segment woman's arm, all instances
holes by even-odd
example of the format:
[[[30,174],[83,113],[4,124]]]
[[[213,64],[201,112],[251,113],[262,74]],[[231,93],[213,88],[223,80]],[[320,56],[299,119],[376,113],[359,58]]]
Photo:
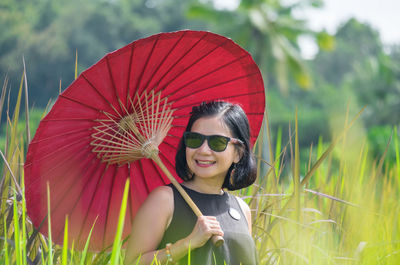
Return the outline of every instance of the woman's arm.
[[[172,217],[174,204],[173,201],[173,192],[171,188],[166,186],[160,186],[152,191],[141,206],[136,215],[133,221],[131,234],[128,242],[126,254],[126,264],[135,264],[138,257],[140,256],[140,264],[150,264],[156,253],[156,249],[163,236],[164,233]],[[158,259],[162,259],[165,253],[160,252],[156,254]]]
[[[166,248],[156,250],[163,237],[165,231],[171,221],[174,209],[173,190],[169,187],[163,186],[157,188],[150,194],[137,213],[133,221],[132,230],[128,244],[126,254],[126,264],[136,264],[136,261],[140,255],[140,262],[137,264],[151,264],[156,254],[158,260],[163,264],[167,261]],[[186,255],[190,244],[190,249],[195,249],[204,245],[209,239],[214,234],[223,236],[223,233],[218,222],[215,217],[209,216],[203,216],[198,218],[196,225],[190,235],[176,242],[171,242],[170,253],[174,260],[178,260]]]

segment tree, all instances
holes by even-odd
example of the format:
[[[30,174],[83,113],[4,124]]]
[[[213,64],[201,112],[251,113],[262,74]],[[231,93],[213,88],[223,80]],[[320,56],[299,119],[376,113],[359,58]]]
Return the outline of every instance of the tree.
[[[0,34],[0,74],[10,74],[10,80],[17,80],[22,73],[22,58],[24,54],[27,65],[28,83],[30,90],[30,100],[37,106],[45,106],[50,98],[55,98],[59,91],[59,80],[62,81],[62,89],[66,88],[74,79],[75,52],[78,53],[79,72],[93,64],[107,53],[119,48],[139,38],[164,31],[169,31],[198,26],[198,22],[189,23],[184,14],[191,1],[179,0],[167,0],[163,1],[151,0],[96,0],[88,1],[72,0],[68,1],[52,0],[44,0],[18,1],[4,0],[0,5],[0,30],[6,34]],[[12,87],[18,86],[18,80],[15,84],[11,84]]]
[[[304,20],[296,19],[293,15],[293,11],[297,8],[308,6],[312,6],[319,7],[323,1],[299,1],[290,5],[285,5],[284,1],[276,0],[242,0],[236,10],[216,10],[210,1],[194,4],[188,12],[191,17],[213,21],[214,23],[211,27],[214,31],[230,37],[250,52],[261,69],[268,87],[278,87],[283,93],[287,95],[289,90],[290,80],[295,80],[296,84],[304,89],[311,88],[312,84],[309,71],[300,54],[298,42],[299,37],[305,34],[313,36],[317,39],[324,40],[319,42],[323,48],[328,48],[326,39],[332,40],[329,35],[324,32],[321,33],[310,30]]]
[[[336,45],[336,49],[331,52],[321,51],[316,57],[313,64],[315,65],[314,71],[325,79],[329,83],[336,85],[340,85],[349,73],[351,73],[354,69],[355,65],[366,58],[378,56],[382,51],[382,44],[378,32],[368,25],[361,23],[353,18],[347,21],[339,27],[335,35]]]

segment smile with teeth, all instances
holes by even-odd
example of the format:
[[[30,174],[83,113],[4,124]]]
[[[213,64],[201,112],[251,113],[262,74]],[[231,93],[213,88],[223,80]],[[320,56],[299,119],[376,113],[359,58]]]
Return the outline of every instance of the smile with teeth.
[[[215,164],[217,162],[213,161],[207,161],[199,160],[195,160],[198,165],[202,166],[202,165],[206,166]]]

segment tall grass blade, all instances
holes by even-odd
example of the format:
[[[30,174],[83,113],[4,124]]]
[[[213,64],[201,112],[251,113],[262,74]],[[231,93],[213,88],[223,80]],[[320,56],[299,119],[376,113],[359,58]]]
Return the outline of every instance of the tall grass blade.
[[[314,181],[317,187],[321,187],[320,186],[323,176],[323,172],[322,168],[319,168],[316,172]],[[317,151],[317,158],[318,160],[321,156],[323,152],[323,139],[321,135],[318,140]],[[309,169],[308,171],[310,171]]]
[[[81,255],[80,262],[79,264],[82,265],[86,264],[85,263],[86,258],[88,251],[89,244],[91,237],[93,229],[97,220],[97,216],[92,226],[87,239],[85,245],[84,249]]]
[[[22,264],[25,265],[27,264],[27,250],[26,248],[27,244],[26,221],[26,204],[25,195],[24,190],[25,192],[24,179],[24,175],[22,171],[21,174],[21,181],[22,191],[23,191],[21,195],[22,195],[22,207],[21,211],[22,225],[22,242],[21,246],[22,250]],[[21,156],[23,156],[23,152],[21,152]]]
[[[67,265],[68,253],[68,216],[67,214],[65,222],[64,235],[62,251],[62,265]]]
[[[366,141],[364,141],[362,145],[362,147],[360,151],[360,155],[359,160],[357,164],[357,172],[361,172],[359,174],[359,185],[363,185],[362,184],[364,181],[366,166],[368,154],[368,145]]]
[[[7,243],[8,238],[7,227],[6,216],[4,213],[3,218],[4,239],[4,243],[3,248],[5,254],[4,255],[4,259],[5,265],[9,265],[10,263],[8,249],[8,241]]]
[[[387,154],[389,150],[391,141],[392,141],[393,133],[392,131],[392,134],[391,134],[387,143],[384,151],[379,161],[377,171],[378,176],[380,176],[382,174],[382,170],[385,160]]]
[[[9,172],[10,176],[11,176],[16,189],[18,191],[18,195],[20,196],[22,195],[22,191],[16,178],[9,164],[2,151],[0,149],[0,156],[2,157],[3,161]]]
[[[121,244],[122,234],[125,222],[126,211],[127,207],[127,202],[129,191],[129,185],[130,183],[128,178],[126,182],[121,206],[120,211],[118,222],[117,230],[113,246],[111,257],[111,265],[117,265],[119,260],[119,256],[121,251]]]
[[[53,265],[53,247],[51,229],[51,220],[50,195],[50,189],[49,182],[47,182],[47,206],[48,210],[47,214],[48,222],[48,251],[47,260],[49,265]]]
[[[280,155],[281,151],[282,139],[282,129],[283,128],[279,127],[277,133],[276,145],[275,152],[275,175],[278,176],[279,176],[280,166],[281,157]]]
[[[397,180],[399,191],[400,189],[400,161],[399,148],[399,144],[398,140],[399,136],[397,130],[397,126],[394,126],[394,138],[395,152],[396,162],[396,166],[397,172],[396,170],[397,176]]]
[[[46,264],[46,261],[44,257],[43,251],[41,251],[41,264]]]
[[[74,76],[76,81],[78,74],[78,53],[76,48],[75,64],[75,74]]]
[[[17,205],[17,196],[16,192],[14,192],[13,205],[13,213],[14,233],[15,253],[15,261],[17,265],[22,265],[22,258],[21,241],[20,234],[19,217]]]
[[[188,265],[192,264],[191,263],[191,245],[189,242],[188,253],[187,257],[188,255]]]
[[[25,60],[23,56],[24,77],[24,81],[25,80],[24,84],[25,90],[25,105],[26,127],[27,143],[29,144],[31,140],[30,128],[29,123],[30,120],[29,115],[29,106],[28,89],[27,80],[26,67]]]
[[[8,83],[8,74],[7,76],[6,74],[5,79],[3,83],[0,99],[0,117],[2,117],[2,112],[6,96]],[[1,124],[1,118],[0,120],[0,126]]]
[[[300,154],[299,150],[298,129],[298,115],[297,108],[296,108],[295,129],[295,145],[294,166],[294,188],[295,204],[295,208],[296,220],[299,221],[300,219],[300,193],[301,189],[300,176]]]
[[[266,133],[267,137],[267,144],[269,152],[270,160],[270,161],[274,161],[274,155],[272,145],[271,136],[271,132],[269,124],[269,118],[268,113],[266,110],[264,115],[265,119]],[[272,179],[272,183],[274,192],[278,192],[278,189],[277,176],[274,171],[271,172],[274,173],[274,177]]]

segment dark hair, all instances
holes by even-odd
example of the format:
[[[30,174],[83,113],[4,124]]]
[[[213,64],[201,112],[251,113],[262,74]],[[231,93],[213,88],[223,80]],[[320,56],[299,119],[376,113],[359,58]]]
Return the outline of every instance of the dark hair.
[[[229,190],[235,190],[243,188],[253,184],[256,178],[257,174],[255,159],[250,147],[250,126],[246,115],[243,109],[238,105],[222,101],[214,101],[210,102],[204,102],[199,105],[192,108],[192,111],[185,131],[190,131],[195,121],[201,118],[219,115],[230,130],[232,137],[240,139],[245,144],[241,145],[235,145],[238,151],[241,155],[241,158],[238,163],[232,165],[229,169],[225,178],[222,188],[226,188]],[[175,160],[176,171],[180,178],[186,181],[191,180],[193,177],[188,167],[186,159],[186,148],[183,141],[183,138],[181,138]],[[230,175],[233,170],[232,176]]]

